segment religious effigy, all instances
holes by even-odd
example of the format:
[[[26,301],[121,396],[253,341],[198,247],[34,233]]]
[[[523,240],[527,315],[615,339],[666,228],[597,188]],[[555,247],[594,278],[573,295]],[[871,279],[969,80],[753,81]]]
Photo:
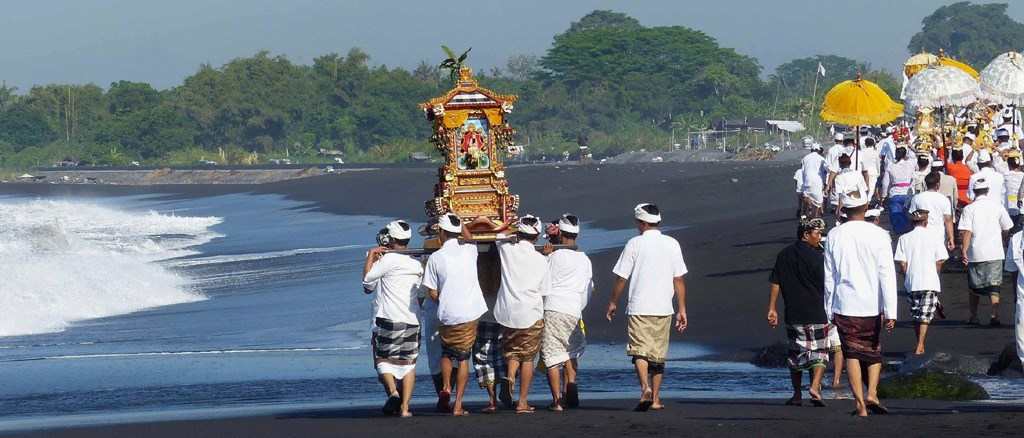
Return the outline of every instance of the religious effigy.
[[[443,163],[438,170],[438,181],[434,188],[434,198],[426,202],[426,213],[432,219],[447,213],[454,213],[467,222],[481,216],[490,218],[497,225],[514,224],[517,219],[519,196],[510,193],[503,160],[513,145],[514,130],[507,122],[506,117],[513,109],[517,96],[500,94],[480,86],[469,67],[460,66],[454,87],[445,94],[420,104],[428,120],[432,122],[433,132],[431,140],[443,157]],[[474,240],[494,240],[494,231],[474,231]]]

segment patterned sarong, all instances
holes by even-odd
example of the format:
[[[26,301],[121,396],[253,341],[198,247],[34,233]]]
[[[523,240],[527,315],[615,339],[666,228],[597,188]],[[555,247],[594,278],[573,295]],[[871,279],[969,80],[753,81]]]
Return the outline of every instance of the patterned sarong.
[[[584,354],[586,347],[586,340],[585,325],[581,319],[579,323],[570,336],[568,352],[571,360],[579,360]]]
[[[917,322],[926,323],[930,323],[933,318],[940,301],[939,302],[938,292],[926,290],[924,291],[913,291],[909,293],[910,308],[912,319]]]
[[[842,351],[846,359],[856,359],[869,364],[881,363],[882,359],[881,352],[880,336],[882,325],[882,316],[866,317],[855,317],[835,314],[833,319],[839,332],[842,345]]]
[[[541,336],[544,329],[544,320],[539,320],[535,324],[528,328],[522,329],[505,328],[503,334],[502,350],[504,355],[507,360],[517,360],[521,362],[532,361],[536,356],[540,348]]]
[[[793,325],[787,324],[786,328],[789,341],[789,348],[787,360],[790,369],[801,370],[827,366],[830,351],[829,344],[829,333],[835,329],[827,324],[797,324]]]
[[[568,314],[555,311],[544,311],[544,320],[545,323],[542,338],[541,347],[541,353],[542,359],[548,367],[556,367],[570,359],[569,349],[570,345],[570,339],[574,331],[578,326],[579,318]]]
[[[415,364],[419,353],[420,335],[420,326],[391,321],[383,318],[376,318],[371,337],[371,344],[376,362],[385,362],[395,365],[408,365]]]
[[[441,338],[443,356],[456,361],[464,361],[470,358],[477,334],[478,319],[465,323],[453,325],[443,325],[439,327],[439,334]]]
[[[500,324],[493,322],[481,321],[478,326],[476,339],[473,351],[473,363],[477,379],[481,388],[486,388],[493,385],[506,375],[506,362],[501,350],[502,333],[503,328]]]

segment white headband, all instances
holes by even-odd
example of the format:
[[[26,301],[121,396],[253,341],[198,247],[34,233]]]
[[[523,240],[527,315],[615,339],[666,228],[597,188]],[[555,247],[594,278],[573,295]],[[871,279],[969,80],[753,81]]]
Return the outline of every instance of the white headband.
[[[649,213],[642,208],[651,204],[647,203],[641,203],[636,206],[634,210],[634,217],[638,220],[651,224],[656,224],[660,223],[662,219],[660,213],[656,215]]]
[[[558,223],[558,227],[560,231],[579,235],[580,227],[578,224],[578,217],[577,220],[577,224],[573,225],[566,217],[570,214],[565,214],[559,219]]]
[[[541,231],[542,221],[538,218],[532,215],[527,214],[519,219],[517,226],[518,231],[526,234],[533,235],[539,235]],[[524,223],[528,219],[532,219],[534,223],[530,224]]]
[[[404,221],[396,220],[387,224],[386,228],[389,236],[394,239],[403,240],[411,239],[412,233],[411,226]],[[401,227],[404,223],[405,228]]]
[[[455,233],[462,233],[462,225],[461,221],[458,217],[451,213],[446,213],[438,218],[438,223],[440,228],[446,232]]]

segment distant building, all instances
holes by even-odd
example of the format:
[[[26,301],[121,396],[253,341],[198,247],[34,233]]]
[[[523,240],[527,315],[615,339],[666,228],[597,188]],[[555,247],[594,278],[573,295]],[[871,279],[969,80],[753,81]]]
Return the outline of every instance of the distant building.
[[[69,167],[77,167],[80,165],[80,161],[76,159],[68,157],[65,158],[58,162],[54,164],[54,167],[68,168]]]
[[[423,152],[414,152],[409,155],[410,160],[418,162],[422,162],[429,161],[430,157],[427,153]]]
[[[334,149],[329,149],[319,148],[318,151],[318,155],[328,157],[341,157],[345,155],[342,151]]]

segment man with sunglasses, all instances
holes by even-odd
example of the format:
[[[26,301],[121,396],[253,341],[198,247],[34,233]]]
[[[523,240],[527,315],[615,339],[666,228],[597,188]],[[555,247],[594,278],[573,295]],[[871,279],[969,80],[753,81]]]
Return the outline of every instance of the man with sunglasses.
[[[675,239],[660,232],[659,227],[662,220],[659,208],[655,204],[643,203],[636,206],[634,210],[635,223],[640,234],[628,241],[612,271],[616,276],[605,317],[611,322],[617,311],[617,302],[629,283],[629,290],[627,311],[628,319],[627,329],[628,335],[627,355],[631,356],[641,387],[641,399],[634,410],[642,412],[652,409],[659,410],[665,408],[660,399],[660,389],[668,352],[673,315],[676,319],[675,328],[681,334],[687,327],[684,276],[687,271],[679,243]],[[678,309],[673,311],[673,298]]]
[[[591,261],[583,251],[567,248],[553,250],[552,243],[572,247],[576,245],[580,230],[579,217],[565,213],[560,219],[549,226],[547,232],[550,243],[545,246],[544,253],[548,255],[548,273],[544,283],[544,320],[545,324],[541,348],[542,359],[547,368],[547,375],[552,397],[551,411],[560,411],[565,407],[578,407],[579,400],[576,382],[576,366],[570,354],[574,349],[571,341],[580,329],[580,320],[593,288]],[[563,367],[565,371],[565,389],[563,393],[561,374]]]
[[[385,414],[410,417],[409,402],[414,388],[416,360],[420,349],[420,324],[416,313],[417,301],[423,268],[420,262],[408,255],[385,251],[406,249],[411,237],[411,227],[406,221],[397,220],[388,224],[382,232],[381,246],[372,249],[368,252],[364,268],[363,286],[367,293],[376,292],[374,305],[375,311],[371,343],[379,379],[388,394],[388,398],[383,410]],[[401,380],[401,392],[397,385],[396,380]]]

